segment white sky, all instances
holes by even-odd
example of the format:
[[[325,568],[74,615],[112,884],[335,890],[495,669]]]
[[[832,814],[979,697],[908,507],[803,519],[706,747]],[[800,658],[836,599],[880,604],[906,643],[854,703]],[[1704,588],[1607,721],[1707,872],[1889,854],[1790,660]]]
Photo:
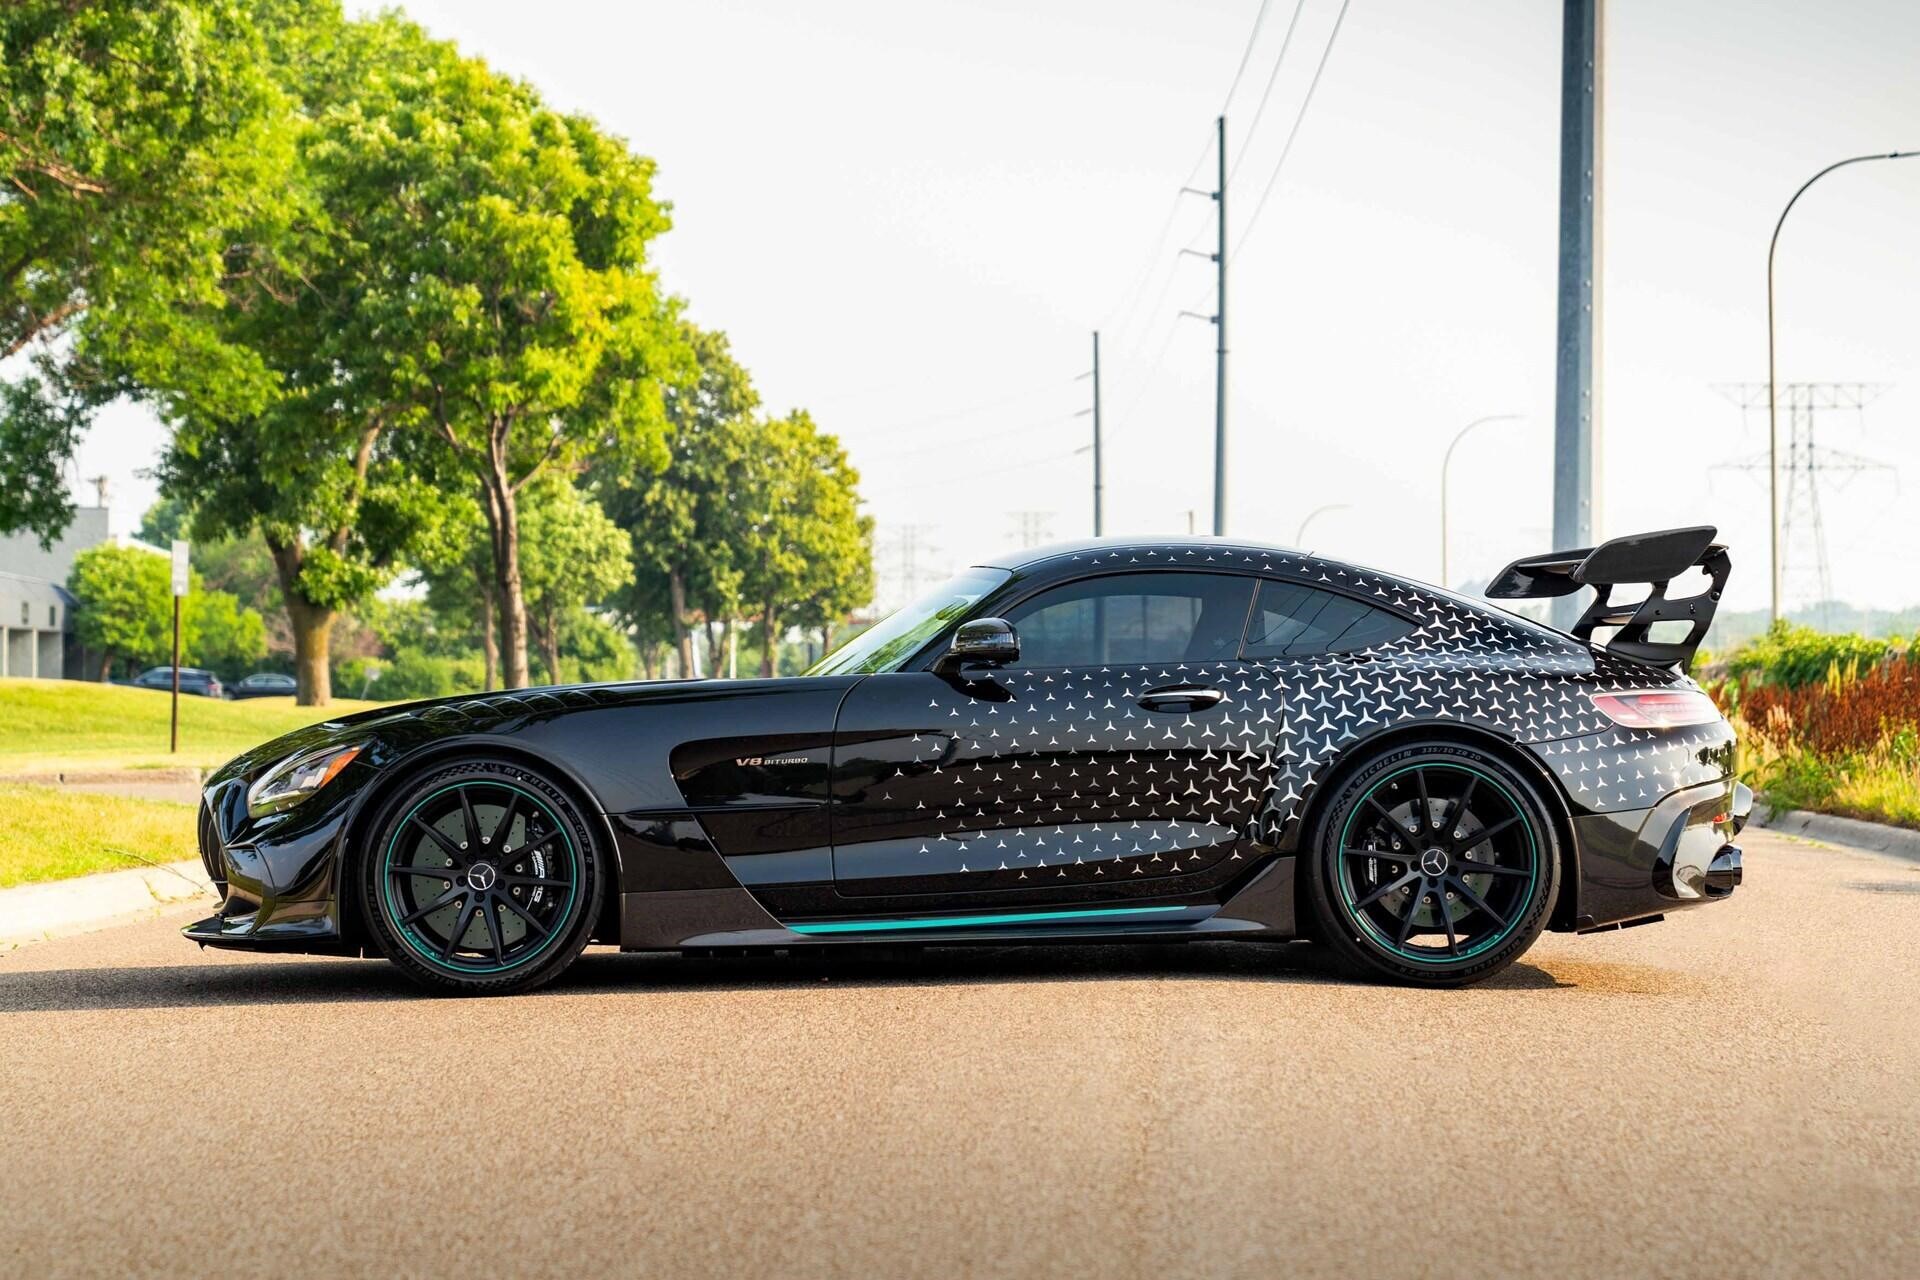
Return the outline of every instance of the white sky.
[[[1014,541],[1014,511],[1041,511],[1054,538],[1090,531],[1086,396],[1089,330],[1104,328],[1108,532],[1181,531],[1210,523],[1213,331],[1174,312],[1212,309],[1211,265],[1173,250],[1212,246],[1211,201],[1187,198],[1155,246],[1237,66],[1259,0],[853,0],[598,4],[557,0],[411,0],[407,13],[654,155],[677,224],[658,249],[664,278],[702,324],[727,330],[773,410],[802,405],[849,444],[880,532],[883,579],[897,574],[897,530],[922,524],[921,574],[980,558]],[[1478,415],[1515,413],[1463,443],[1453,471],[1453,578],[1483,577],[1514,556],[1549,549],[1560,6],[1543,0],[1354,0],[1285,173],[1232,269],[1230,532],[1291,543],[1304,516],[1327,503],[1306,541],[1316,549],[1424,577],[1437,576],[1438,467],[1452,432]],[[1920,5],[1896,1],[1612,0],[1607,16],[1601,533],[1711,521],[1735,549],[1730,608],[1766,602],[1764,477],[1710,468],[1765,448],[1763,417],[1744,422],[1711,384],[1765,378],[1765,243],[1781,204],[1807,175],[1843,155],[1920,146]],[[1781,247],[1781,378],[1890,383],[1872,409],[1823,421],[1822,441],[1899,467],[1823,491],[1834,592],[1864,606],[1920,601],[1920,503],[1896,486],[1920,475],[1920,159],[1852,167],[1823,181],[1796,209]],[[1340,0],[1304,0],[1294,42],[1228,196],[1237,239],[1276,158]],[[158,447],[153,424],[127,409],[89,440],[79,472],[117,475],[116,508],[129,525],[152,493],[133,473]],[[1229,156],[1237,156],[1294,4],[1275,0],[1229,116]]]

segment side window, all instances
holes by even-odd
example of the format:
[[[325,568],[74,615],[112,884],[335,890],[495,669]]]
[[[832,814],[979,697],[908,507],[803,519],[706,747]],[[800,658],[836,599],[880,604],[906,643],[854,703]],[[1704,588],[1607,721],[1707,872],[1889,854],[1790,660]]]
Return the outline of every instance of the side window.
[[[1047,591],[1009,612],[1007,619],[1018,631],[1022,667],[1064,667],[1210,661],[1233,658],[1237,654],[1254,588],[1254,579],[1221,574],[1171,571],[1107,576],[1067,584]]]
[[[1411,632],[1417,625],[1398,616],[1345,596],[1296,584],[1261,580],[1242,655],[1249,659],[1314,656],[1319,654],[1351,652],[1387,643]]]

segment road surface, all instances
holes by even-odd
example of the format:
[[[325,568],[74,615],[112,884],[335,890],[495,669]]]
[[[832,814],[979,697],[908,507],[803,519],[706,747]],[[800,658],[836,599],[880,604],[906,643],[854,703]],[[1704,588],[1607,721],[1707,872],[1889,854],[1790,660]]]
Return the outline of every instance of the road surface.
[[[948,950],[832,963],[590,955],[549,992],[488,1002],[421,998],[380,962],[201,954],[172,935],[180,916],[28,946],[0,960],[0,1274],[650,1275],[1497,1275],[1920,1275],[1920,866],[1749,834],[1748,883],[1732,902],[1647,927],[1581,939],[1552,935],[1493,984],[1455,994],[1351,984],[1323,971],[1308,948],[1232,947]]]

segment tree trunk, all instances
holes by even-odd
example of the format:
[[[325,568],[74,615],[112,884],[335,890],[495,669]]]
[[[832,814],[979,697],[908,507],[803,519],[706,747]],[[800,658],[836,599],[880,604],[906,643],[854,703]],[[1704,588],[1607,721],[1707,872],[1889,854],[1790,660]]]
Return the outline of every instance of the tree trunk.
[[[562,683],[559,650],[559,622],[553,611],[549,609],[544,611],[543,625],[541,629],[541,641],[550,684],[558,685]]]
[[[309,602],[298,592],[297,586],[304,563],[304,547],[297,542],[282,544],[266,539],[292,632],[295,654],[296,704],[302,706],[324,706],[331,703],[330,634],[337,611]]]
[[[686,593],[684,579],[679,570],[675,569],[669,573],[670,606],[680,665],[679,678],[690,679],[694,672],[692,657],[692,637],[686,614]]]
[[[831,635],[831,623],[822,623],[821,630],[823,655],[832,652]]]
[[[293,637],[295,654],[296,704],[302,706],[325,706],[331,702],[330,657],[330,634],[336,611],[307,603],[290,594],[284,594]]]
[[[495,593],[491,584],[483,580],[479,587],[481,611],[480,616],[481,641],[484,673],[483,680],[484,691],[492,692],[498,683],[500,653],[498,642]]]
[[[762,617],[763,638],[761,672],[763,677],[771,677],[775,675],[776,617],[775,607],[771,602],[767,602],[764,607]]]
[[[653,657],[654,647],[650,644],[636,644],[636,649],[641,673],[643,680],[651,680],[655,679]]]
[[[111,673],[114,663],[114,656],[110,650],[103,655],[100,676],[100,682],[107,683],[111,681]]]
[[[503,457],[497,452],[483,476],[483,498],[488,523],[501,635],[502,686],[510,690],[530,685],[527,614],[519,558],[516,499]]]

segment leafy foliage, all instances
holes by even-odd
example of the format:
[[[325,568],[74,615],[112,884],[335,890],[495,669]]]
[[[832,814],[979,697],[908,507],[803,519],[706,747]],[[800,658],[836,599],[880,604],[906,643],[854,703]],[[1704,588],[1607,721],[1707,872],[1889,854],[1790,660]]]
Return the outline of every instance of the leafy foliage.
[[[226,348],[190,320],[195,308],[216,299],[249,269],[234,229],[252,226],[279,197],[286,155],[273,70],[278,20],[319,4],[289,3],[264,11],[240,0],[17,0],[0,8],[0,359],[39,344],[38,367],[0,399],[0,530],[31,529],[50,539],[71,517],[59,474],[91,409],[120,391],[144,388],[140,374],[158,372],[241,401],[258,394],[258,376],[245,355]]]
[[[1753,786],[1774,804],[1920,827],[1920,647],[1901,648],[1855,636],[1820,635],[1801,628],[1779,629],[1737,652],[1728,662],[1729,676],[1708,688],[1740,726],[1743,771]]]
[[[172,612],[171,575],[168,559],[143,550],[106,543],[78,554],[67,585],[78,602],[73,621],[77,638],[86,647],[137,667],[164,664],[171,660]],[[192,590],[183,605],[181,628],[181,664],[205,666],[229,676],[266,653],[265,630],[258,612],[241,607],[232,594],[201,590],[197,572],[191,579]]]
[[[1734,651],[1726,661],[1727,672],[1747,686],[1769,685],[1787,689],[1798,689],[1827,680],[1834,669],[1866,669],[1907,648],[1898,640],[1869,638],[1853,634],[1831,634],[1784,622],[1777,623],[1763,636]]]
[[[603,511],[570,482],[552,481],[529,488],[521,526],[524,549],[523,569],[530,624],[542,650],[550,683],[563,683],[561,656],[565,634],[584,625],[586,605],[599,603],[627,581],[629,574],[629,540]],[[631,672],[631,649],[623,644],[628,651],[623,677]]]
[[[505,683],[526,684],[525,606],[516,500],[523,486],[550,467],[566,470],[594,450],[645,457],[663,432],[661,385],[680,364],[675,333],[646,257],[647,245],[668,226],[666,209],[652,194],[653,165],[586,119],[553,111],[531,90],[391,16],[373,20],[391,50],[351,99],[323,115],[306,158],[353,253],[339,264],[342,306],[331,315],[337,354],[372,398],[392,408],[396,422],[429,435],[482,495],[499,598]]]
[[[742,596],[755,604],[762,628],[762,674],[774,675],[776,641],[787,625],[818,626],[836,621],[872,598],[874,582],[871,544],[873,520],[858,513],[858,476],[836,438],[819,431],[808,414],[800,411],[753,427],[733,505],[746,519],[738,540]]]

